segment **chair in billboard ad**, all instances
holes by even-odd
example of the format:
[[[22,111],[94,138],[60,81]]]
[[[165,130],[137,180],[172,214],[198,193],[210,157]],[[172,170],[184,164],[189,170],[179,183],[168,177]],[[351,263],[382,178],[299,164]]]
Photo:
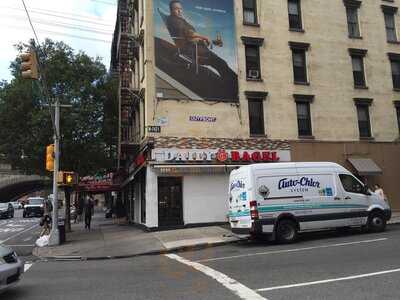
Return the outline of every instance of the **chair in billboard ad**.
[[[153,0],[154,12],[156,75],[156,83],[157,97],[168,99],[182,99],[228,101],[238,101],[238,75],[234,7],[233,0],[183,0],[179,1],[169,0]]]

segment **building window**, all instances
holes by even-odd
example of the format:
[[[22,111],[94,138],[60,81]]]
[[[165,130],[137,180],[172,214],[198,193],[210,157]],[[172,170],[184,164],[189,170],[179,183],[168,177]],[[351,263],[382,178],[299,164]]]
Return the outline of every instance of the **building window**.
[[[352,48],[348,50],[351,57],[353,73],[354,85],[355,88],[366,88],[365,72],[364,67],[364,56],[366,55],[367,51],[368,50],[358,49],[352,49]]]
[[[289,46],[291,47],[292,53],[293,69],[294,79],[294,83],[297,84],[308,84],[307,72],[306,61],[306,52],[309,48],[309,44],[293,42],[289,42]]]
[[[358,15],[358,9],[359,9],[361,5],[361,1],[355,0],[343,0],[344,4],[346,8],[347,19],[348,29],[348,33],[350,38],[361,38],[360,33]]]
[[[310,103],[312,103],[314,99],[314,95],[302,95],[294,94],[294,99],[296,103],[297,115],[298,129],[298,133],[299,137],[312,137],[312,127],[311,120]]]
[[[260,58],[259,48],[258,46],[246,45],[245,48],[246,65],[246,69],[247,79],[257,80],[261,79]]]
[[[256,0],[243,0],[243,19],[244,24],[247,24],[256,25],[258,21],[257,20],[257,9],[256,4],[257,6]]]
[[[248,99],[249,115],[250,136],[259,135],[265,135],[264,120],[263,100],[261,99]]]
[[[301,0],[288,0],[288,8],[289,26],[290,30],[302,30],[301,10],[300,1]]]
[[[357,99],[354,99],[357,110],[359,133],[360,138],[371,138],[371,128],[369,111],[369,107],[372,103],[372,99],[361,99],[355,98]]]
[[[400,90],[400,54],[394,53],[390,53],[388,54],[391,64],[392,80],[393,84],[393,88],[396,90]]]
[[[399,131],[400,133],[400,101],[396,101],[394,102],[396,111],[397,118],[397,122]]]
[[[261,80],[261,75],[260,56],[260,52],[259,48],[263,45],[263,39],[259,38],[246,37],[242,37],[242,40],[245,46],[246,68],[246,76],[247,80]]]
[[[249,121],[250,133],[251,136],[261,135],[265,135],[264,116],[264,101],[268,94],[267,92],[262,92],[246,91],[245,94],[248,100]]]
[[[397,7],[382,5],[381,7],[384,14],[384,18],[386,30],[387,40],[389,42],[397,42],[397,38],[395,22],[395,15],[397,12]]]

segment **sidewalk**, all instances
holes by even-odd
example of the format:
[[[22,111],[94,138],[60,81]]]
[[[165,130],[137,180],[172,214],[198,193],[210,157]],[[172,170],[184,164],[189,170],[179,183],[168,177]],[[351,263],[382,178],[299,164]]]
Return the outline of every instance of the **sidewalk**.
[[[67,242],[61,246],[50,247],[34,248],[33,255],[46,259],[95,259],[118,258],[128,257],[147,254],[157,254],[171,252],[186,249],[193,249],[201,247],[215,246],[239,241],[240,237],[233,234],[228,228],[226,229],[220,226],[214,226],[173,230],[157,232],[146,232],[134,226],[126,224],[117,224],[117,219],[104,219],[104,213],[95,213],[92,222],[92,229],[89,231],[84,228],[84,223],[75,224],[71,224],[72,232],[68,233],[66,238]]]
[[[227,228],[219,226],[214,226],[173,230],[157,232],[146,232],[138,228],[131,225],[119,225],[115,219],[104,219],[104,213],[96,213],[92,221],[92,229],[89,231],[84,228],[84,223],[72,224],[72,232],[67,234],[67,242],[63,245],[52,247],[35,248],[33,254],[44,259],[57,259],[61,260],[88,259],[86,260],[96,259],[119,258],[150,254],[158,254],[187,249],[193,249],[220,245],[237,242],[241,239],[240,236],[235,235]],[[400,212],[393,212],[392,218],[387,224],[396,224],[400,223]]]

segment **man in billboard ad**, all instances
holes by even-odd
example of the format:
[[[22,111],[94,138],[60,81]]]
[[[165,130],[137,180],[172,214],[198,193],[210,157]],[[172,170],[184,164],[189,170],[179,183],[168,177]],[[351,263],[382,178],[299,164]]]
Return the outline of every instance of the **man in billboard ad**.
[[[233,0],[154,0],[155,47],[156,69],[157,80],[156,85],[158,98],[180,98],[198,100],[238,101],[237,53],[236,42],[234,7]]]

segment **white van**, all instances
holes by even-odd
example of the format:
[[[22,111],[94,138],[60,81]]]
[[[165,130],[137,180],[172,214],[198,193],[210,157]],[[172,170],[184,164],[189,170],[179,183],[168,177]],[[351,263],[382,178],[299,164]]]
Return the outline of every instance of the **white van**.
[[[247,165],[231,172],[229,184],[229,222],[234,233],[257,235],[267,234],[278,241],[286,243],[295,241],[299,232],[311,230],[356,226],[362,226],[371,231],[378,232],[385,230],[386,222],[391,218],[391,210],[388,204],[372,192],[350,172],[336,163],[324,162],[308,162],[306,163],[276,163]]]

